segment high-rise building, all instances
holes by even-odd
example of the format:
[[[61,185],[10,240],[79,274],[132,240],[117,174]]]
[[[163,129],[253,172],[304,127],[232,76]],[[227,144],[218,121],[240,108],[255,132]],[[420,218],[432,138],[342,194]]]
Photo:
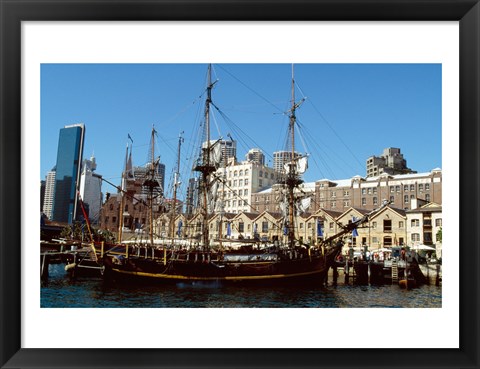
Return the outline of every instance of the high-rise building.
[[[45,183],[45,192],[43,202],[42,210],[44,214],[49,218],[47,219],[52,219],[52,212],[55,189],[56,166],[51,171],[47,173]]]
[[[292,152],[290,151],[278,151],[273,153],[274,162],[273,165],[273,169],[278,172],[284,172],[284,165],[289,162],[292,161]],[[296,152],[295,153],[295,158],[299,157],[302,155],[300,153]]]
[[[54,221],[65,222],[71,223],[76,219],[77,213],[77,193],[80,183],[81,166],[83,154],[85,127],[83,124],[76,124],[66,126],[60,130],[57,155],[55,186],[55,192],[53,204],[52,217]]]
[[[194,209],[197,207],[198,203],[198,178],[190,178],[188,182],[188,184],[185,205],[185,212],[187,215],[191,215],[194,213]]]
[[[257,148],[253,148],[248,151],[246,155],[245,154],[246,161],[256,163],[261,165],[265,165],[265,156],[261,150]]]
[[[40,211],[43,212],[43,206],[45,195],[46,186],[46,182],[45,180],[41,180],[40,183]]]
[[[386,173],[391,175],[402,174],[416,173],[416,172],[408,168],[406,161],[401,153],[399,148],[385,148],[382,155],[380,157],[374,156],[369,157],[366,162],[367,177],[372,177],[377,176],[383,173]]]
[[[102,176],[94,172],[98,168],[94,157],[93,156],[89,159],[83,160],[80,187],[80,194],[83,201],[88,206],[88,216],[91,223],[97,224],[99,220],[100,212],[102,201],[101,184],[102,186]]]
[[[224,175],[226,176],[224,185],[220,185],[217,192],[218,199],[223,203],[223,209],[215,209],[216,212],[223,210],[229,213],[250,212],[256,211],[250,202],[251,194],[264,188],[272,186],[277,181],[277,174],[274,169],[254,162],[243,161],[245,162],[231,164],[225,169],[222,168],[218,169],[217,174],[220,177]]]

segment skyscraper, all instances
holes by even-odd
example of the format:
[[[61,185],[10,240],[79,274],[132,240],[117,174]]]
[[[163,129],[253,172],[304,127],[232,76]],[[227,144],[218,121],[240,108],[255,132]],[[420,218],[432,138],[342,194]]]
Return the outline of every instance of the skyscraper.
[[[43,213],[49,218],[47,219],[52,219],[52,211],[54,198],[55,188],[56,166],[49,172],[48,172],[46,177],[45,194],[43,202],[43,209],[42,207]]]
[[[85,130],[84,124],[73,124],[60,129],[57,156],[55,187],[55,191],[52,214],[52,219],[55,221],[72,223],[76,219],[77,203],[77,190],[79,189]]]
[[[98,223],[99,219],[102,202],[102,195],[101,190],[102,180],[102,176],[96,173],[95,172],[97,165],[94,157],[93,156],[89,159],[83,160],[82,171],[80,185],[80,194],[83,201],[88,207],[88,216],[91,222],[94,224]]]
[[[265,156],[261,150],[257,148],[251,148],[247,153],[245,157],[248,162],[253,162],[261,165],[265,165]]]

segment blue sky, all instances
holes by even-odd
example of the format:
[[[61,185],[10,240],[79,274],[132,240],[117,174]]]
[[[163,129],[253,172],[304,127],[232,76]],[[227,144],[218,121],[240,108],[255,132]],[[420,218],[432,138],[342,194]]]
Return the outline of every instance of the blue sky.
[[[442,166],[441,127],[441,64],[295,64],[296,100],[307,97],[296,113],[300,129],[296,144],[297,150],[310,154],[309,170],[305,177],[306,182],[324,178],[343,179],[358,175],[365,176],[365,161],[369,156],[381,154],[385,147],[400,147],[409,167],[421,173]],[[59,131],[63,126],[80,122],[86,125],[84,159],[94,154],[98,165],[97,172],[110,182],[119,183],[124,161],[128,133],[133,139],[133,161],[135,166],[144,165],[148,159],[148,148],[151,129],[154,124],[158,134],[156,152],[166,166],[167,185],[175,163],[177,139],[180,132],[184,131],[185,142],[182,151],[181,168],[183,183],[186,183],[191,172],[192,145],[204,106],[204,100],[200,98],[205,91],[207,64],[41,64],[41,180],[55,164]],[[291,96],[291,64],[213,64],[213,79],[218,80],[212,93],[214,102],[221,112],[214,111],[212,122],[212,138],[232,136],[237,142],[237,158],[242,161],[249,148],[260,146],[272,166],[272,152],[283,149],[288,123],[286,112],[289,108]],[[115,191],[104,183],[103,192]]]

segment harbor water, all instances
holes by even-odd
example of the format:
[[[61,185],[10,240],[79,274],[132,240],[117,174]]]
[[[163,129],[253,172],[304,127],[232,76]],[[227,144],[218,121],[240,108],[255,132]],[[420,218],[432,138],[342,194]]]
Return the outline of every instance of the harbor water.
[[[216,283],[198,283],[192,284],[180,283],[169,285],[128,285],[105,281],[100,278],[84,278],[72,279],[65,273],[64,264],[51,264],[49,268],[49,279],[41,283],[41,308],[222,308],[247,308],[251,307],[262,308],[442,308],[442,286],[425,285],[409,290],[402,289],[397,285],[367,286],[345,285],[341,276],[336,286],[331,281],[325,286],[289,286],[283,287],[223,286]]]

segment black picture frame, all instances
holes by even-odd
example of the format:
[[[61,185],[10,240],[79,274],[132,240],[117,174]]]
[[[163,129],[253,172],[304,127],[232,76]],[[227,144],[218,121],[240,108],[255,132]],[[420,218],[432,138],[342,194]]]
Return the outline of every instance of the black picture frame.
[[[264,0],[257,1],[238,0],[118,1],[96,0],[90,1],[68,0],[58,1],[44,0],[28,1],[0,0],[1,32],[0,49],[1,53],[0,86],[1,105],[0,138],[0,309],[0,364],[2,368],[53,368],[57,367],[86,368],[198,368],[264,368],[268,367],[283,368],[374,368],[479,368],[479,325],[478,311],[479,301],[479,222],[480,94],[480,6],[477,0]],[[460,349],[455,349],[254,349],[67,349],[21,349],[21,212],[21,180],[20,169],[25,160],[21,160],[21,21],[45,21],[192,20],[306,21],[310,20],[353,21],[460,21],[460,168],[460,256]],[[409,328],[422,330],[421,326],[413,325]]]

